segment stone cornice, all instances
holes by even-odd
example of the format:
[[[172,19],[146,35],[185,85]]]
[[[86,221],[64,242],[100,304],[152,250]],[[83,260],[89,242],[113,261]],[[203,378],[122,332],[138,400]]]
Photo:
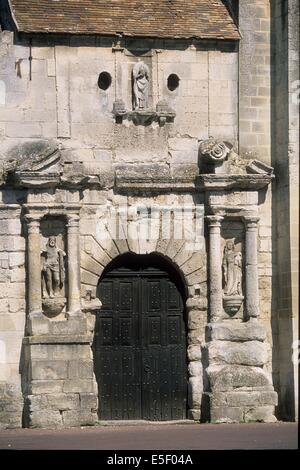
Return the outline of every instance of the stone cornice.
[[[258,190],[266,188],[272,181],[275,178],[274,175],[260,174],[234,175],[206,174],[204,175],[199,175],[196,179],[196,188],[201,191],[220,190],[240,189],[245,190]]]
[[[116,173],[115,180],[115,189],[122,191],[129,190],[141,192],[146,191],[151,192],[155,191],[164,192],[168,191],[181,192],[185,191],[200,192],[205,192],[219,190],[227,191],[232,189],[239,190],[260,190],[265,188],[274,180],[274,175],[260,175],[256,174],[250,175],[214,175],[208,174],[184,178],[167,176],[163,177],[152,178],[147,175],[143,176],[130,177]],[[69,189],[71,188],[78,189],[91,186],[101,188],[102,186],[96,177],[81,176],[80,180],[68,179],[68,178],[50,174],[44,175],[37,174],[33,172],[26,172],[26,174],[18,174],[15,182],[17,187],[22,187],[42,189],[55,187]]]
[[[74,335],[38,335],[25,337],[23,340],[23,344],[90,344],[93,340],[93,336],[88,334],[86,335]]]
[[[26,214],[42,214],[43,216],[48,215],[63,215],[67,216],[70,215],[74,215],[74,216],[78,215],[80,211],[82,206],[78,204],[74,204],[66,203],[67,204],[59,203],[32,203],[28,204],[24,204],[23,207]]]
[[[140,192],[166,192],[173,191],[171,192],[196,191],[194,179],[189,181],[186,180],[184,181],[171,178],[163,180],[164,179],[159,179],[156,181],[150,180],[146,178],[144,179],[129,179],[121,177],[116,177],[116,183],[115,188],[121,191],[128,191],[128,190]]]
[[[203,192],[219,190],[227,191],[232,189],[239,190],[258,190],[266,188],[274,179],[274,175],[262,175],[258,174],[244,175],[225,175],[207,174],[189,178],[174,178],[167,176],[155,179],[145,175],[144,177],[140,175],[135,177],[117,173],[115,183],[117,189],[122,190],[147,191],[169,191],[180,192],[184,191]]]

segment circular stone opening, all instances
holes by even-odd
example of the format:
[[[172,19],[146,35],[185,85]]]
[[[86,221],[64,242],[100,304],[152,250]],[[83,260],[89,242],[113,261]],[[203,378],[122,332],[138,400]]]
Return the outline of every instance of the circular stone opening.
[[[170,91],[174,91],[178,88],[180,79],[176,74],[172,74],[170,75],[169,75],[167,83],[168,88]]]
[[[103,90],[107,90],[111,85],[112,81],[112,79],[111,75],[107,72],[101,72],[98,79],[98,84],[99,88]]]

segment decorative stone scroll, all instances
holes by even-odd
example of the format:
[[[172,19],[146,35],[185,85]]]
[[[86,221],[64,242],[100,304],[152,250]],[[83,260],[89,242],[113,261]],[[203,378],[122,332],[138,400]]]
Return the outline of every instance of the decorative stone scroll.
[[[220,163],[226,159],[230,151],[229,145],[220,140],[211,138],[204,141],[200,144],[200,150],[201,154],[205,160],[209,163]]]

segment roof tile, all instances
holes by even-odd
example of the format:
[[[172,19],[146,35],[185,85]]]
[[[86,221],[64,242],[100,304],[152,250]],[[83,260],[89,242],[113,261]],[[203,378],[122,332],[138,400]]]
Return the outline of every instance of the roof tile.
[[[172,38],[230,39],[234,40],[239,39],[239,34],[236,26],[222,0],[81,0],[9,0],[18,31],[30,33],[60,33],[114,35],[122,32],[124,36],[143,37]]]

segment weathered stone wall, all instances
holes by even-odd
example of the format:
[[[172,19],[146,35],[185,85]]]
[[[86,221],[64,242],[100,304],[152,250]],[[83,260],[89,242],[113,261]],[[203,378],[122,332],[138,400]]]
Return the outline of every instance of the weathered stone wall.
[[[239,61],[236,45],[217,42],[132,40],[115,44],[111,38],[83,37],[35,37],[31,43],[26,36],[14,38],[11,32],[0,32],[0,173],[3,158],[23,158],[25,143],[46,139],[55,139],[59,145],[64,178],[76,184],[84,174],[95,178],[96,188],[77,190],[31,191],[26,202],[39,205],[82,204],[80,215],[81,271],[81,294],[83,303],[88,291],[95,295],[99,277],[110,261],[120,254],[129,251],[139,253],[158,252],[174,263],[182,274],[188,286],[188,333],[189,386],[190,416],[199,420],[203,389],[208,390],[203,371],[206,365],[205,327],[209,319],[207,312],[207,245],[196,252],[192,249],[185,249],[183,239],[139,241],[128,234],[121,239],[111,236],[104,240],[100,236],[103,211],[110,207],[142,205],[177,206],[187,201],[192,207],[205,202],[202,196],[184,192],[180,196],[164,186],[164,195],[157,190],[147,193],[126,190],[126,178],[136,181],[147,175],[151,181],[191,181],[199,171],[199,143],[210,136],[231,142],[245,159],[257,158],[267,164],[276,163],[284,174],[285,162],[280,157],[287,154],[286,128],[280,124],[287,119],[286,111],[277,113],[275,121],[285,138],[276,137],[276,156],[271,158],[271,135],[270,6],[268,0],[256,0],[251,3],[241,0],[239,25],[242,35]],[[226,407],[233,407],[231,420],[270,419],[276,400],[270,381],[262,380],[261,389],[246,397],[242,395],[227,398],[221,394],[240,387],[252,387],[262,363],[267,374],[272,371],[277,387],[281,387],[283,400],[289,401],[291,386],[287,381],[285,364],[289,364],[289,346],[284,339],[286,331],[292,333],[291,314],[282,313],[278,323],[275,303],[277,286],[274,274],[280,265],[286,275],[292,266],[285,264],[286,256],[275,258],[274,239],[279,234],[278,254],[286,234],[284,227],[289,227],[295,216],[285,210],[286,195],[294,183],[297,145],[296,127],[298,122],[290,119],[289,141],[292,145],[291,165],[278,187],[274,201],[270,189],[260,192],[259,217],[258,265],[261,321],[267,332],[267,343],[281,343],[280,354],[272,354],[260,337],[257,349],[262,351],[263,361],[255,356],[246,373],[241,369],[231,384],[213,397],[215,410],[214,421],[223,420]],[[0,200],[0,324],[2,353],[0,360],[0,400],[6,407],[0,422],[14,426],[20,426],[22,398],[20,375],[25,360],[31,352],[20,354],[25,324],[25,239],[21,221],[21,205],[26,199],[26,191],[4,190]],[[53,380],[46,392],[57,396],[43,398],[39,391],[23,390],[33,425],[39,425],[38,411],[44,406],[55,407],[55,417],[44,416],[49,425],[80,424],[95,419],[95,402],[83,406],[83,414],[77,388],[64,389],[64,381],[68,381],[69,365],[67,357],[63,366],[63,375],[49,364]],[[150,103],[154,110],[157,103],[164,99],[176,114],[174,123],[159,123],[155,119],[145,125],[137,125],[127,116],[121,124],[112,112],[115,101],[122,99],[127,110],[132,110],[132,68],[139,58],[146,62],[150,70]],[[211,344],[212,384],[214,389],[214,366],[220,371],[227,362],[232,369],[241,362],[235,360],[235,350],[222,355],[221,344],[235,348],[234,339],[214,338]],[[238,249],[244,250],[243,229],[226,220],[222,229],[221,250],[225,240],[238,236]],[[281,278],[282,312],[286,311],[286,287],[290,293],[296,288],[294,274],[287,287]],[[255,339],[249,331],[245,340],[249,343],[240,345],[236,353],[239,358],[248,347],[250,357]],[[111,74],[111,84],[106,91],[98,87],[98,79],[101,71]],[[180,78],[178,88],[171,92],[166,85],[170,74],[175,74]],[[283,78],[285,46],[287,39],[282,42],[282,55],[278,65],[279,77]],[[42,322],[43,334],[53,334],[53,323]],[[236,193],[228,193],[227,206],[236,206]],[[44,352],[49,358],[56,347],[51,343],[44,346]],[[253,404],[258,399],[262,408],[257,415],[252,415]],[[296,72],[296,63],[291,52],[289,66]],[[240,175],[246,170],[245,165],[234,168]],[[283,229],[274,233],[274,222]],[[33,380],[48,381],[47,377],[39,377]],[[289,115],[296,115],[296,110],[291,107]],[[138,220],[132,219],[133,230]],[[272,210],[277,199],[281,202]],[[78,347],[78,360],[82,357]],[[88,380],[91,387],[92,375]]]
[[[101,167],[106,170],[114,163],[143,161],[148,163],[160,161],[172,166],[174,172],[182,170],[182,165],[196,166],[198,162],[198,141],[211,135],[237,142],[237,53],[234,45],[195,43],[168,41],[164,42],[136,41],[126,45],[128,49],[112,50],[112,40],[92,38],[59,38],[55,41],[34,39],[30,48],[27,38],[14,45],[12,34],[4,31],[1,35],[2,79],[6,86],[6,106],[1,110],[2,142],[2,153],[12,144],[23,139],[42,138],[61,138],[68,150],[72,150],[70,158],[86,163],[91,169]],[[164,99],[175,109],[177,115],[171,128],[156,125],[135,127],[132,123],[116,126],[112,113],[114,99],[123,99],[128,109],[131,109],[132,101],[131,79],[132,67],[139,57],[150,65],[152,103],[154,108],[158,101]],[[112,76],[112,84],[106,91],[100,90],[97,83],[99,75],[104,70]],[[177,74],[180,80],[178,89],[171,91],[167,88],[167,78],[172,73]]]
[[[14,427],[20,427],[22,422],[22,411],[23,403],[19,368],[21,360],[22,339],[24,335],[25,319],[25,241],[22,235],[22,227],[20,219],[21,209],[16,199],[18,194],[5,191],[1,195],[2,199],[0,206],[0,404],[0,426],[7,425]],[[10,202],[9,206],[6,202]]]
[[[272,364],[268,368],[273,370],[273,376],[276,389],[280,390],[279,407],[280,416],[284,419],[292,419],[297,415],[294,405],[297,401],[297,365],[292,363],[293,345],[297,339],[297,310],[298,296],[297,292],[298,278],[298,202],[299,184],[298,180],[299,130],[299,101],[296,82],[299,78],[299,7],[298,2],[256,0],[252,2],[241,0],[239,4],[239,26],[243,38],[240,45],[239,143],[240,153],[247,158],[255,156],[275,168],[276,179],[261,208],[259,260],[261,311],[262,318],[267,328],[269,341],[274,343]]]
[[[100,176],[105,187],[112,188],[114,180],[114,168],[121,164],[147,163],[153,174],[183,176],[198,173],[198,156],[199,140],[212,135],[229,140],[235,144],[237,140],[237,51],[235,46],[218,43],[192,43],[184,41],[131,41],[129,46],[112,49],[112,39],[68,37],[51,39],[35,38],[30,45],[28,37],[17,38],[9,31],[0,32],[1,83],[5,89],[0,112],[0,158],[22,155],[21,145],[25,142],[41,139],[57,139],[61,147],[65,171],[81,173],[84,164],[86,172]],[[18,204],[14,209],[2,207],[1,234],[1,344],[6,353],[1,365],[1,383],[15,384],[16,396],[21,397],[19,366],[25,320],[25,241],[21,229],[20,214],[21,208]],[[112,111],[115,98],[123,98],[127,108],[131,110],[131,70],[139,56],[149,65],[151,85],[150,96],[154,110],[158,100],[165,99],[176,112],[175,124],[160,126],[156,123],[143,127],[126,120],[123,124],[116,124]],[[114,256],[126,249],[142,252],[144,248],[134,246],[136,242],[111,242],[109,254],[97,244],[96,261],[91,256],[91,252],[96,253],[93,226],[96,215],[89,203],[94,194],[95,204],[118,203],[111,190],[100,194],[100,202],[97,191],[84,194],[83,203],[88,203],[82,214],[81,231],[93,231],[82,236],[82,290],[97,284],[102,267]],[[156,247],[180,265],[185,264],[191,287],[205,281],[197,278],[200,268],[196,269],[198,257],[191,259],[192,252],[180,256],[180,244],[177,240],[174,245]],[[111,85],[106,92],[98,88],[98,76],[103,71],[109,72],[112,78]],[[167,87],[167,78],[172,73],[177,74],[180,79],[178,90],[170,91]],[[11,195],[4,193],[2,203],[13,202],[19,204],[21,196],[12,191]],[[201,317],[201,334],[204,338],[204,326],[207,320],[205,312]],[[206,296],[206,285],[200,290]],[[2,422],[10,422],[4,415]]]
[[[270,127],[270,109],[271,105],[270,98],[271,94],[270,83],[271,78],[270,69],[270,4],[269,0],[255,0],[251,2],[244,0],[240,0],[239,5],[239,26],[242,37],[240,44],[240,56],[239,85],[240,89],[239,100],[239,140],[240,152],[244,155],[250,157],[256,157],[268,164],[270,161],[271,152]]]
[[[274,228],[273,233],[276,256],[277,270],[274,282],[277,287],[273,292],[276,305],[276,318],[278,333],[276,340],[277,384],[280,396],[280,416],[285,419],[297,419],[298,413],[298,367],[296,359],[292,364],[293,344],[296,358],[298,343],[298,279],[299,257],[298,247],[299,237],[299,85],[299,3],[295,1],[274,1],[272,5],[272,108],[272,163],[276,170],[277,177],[274,189],[273,212]]]
[[[256,0],[251,2],[239,0],[239,26],[242,37],[240,44],[239,87],[239,149],[244,158],[257,158],[269,165],[271,164],[271,81],[270,58],[271,53],[270,34],[271,23],[270,18],[270,2],[266,0]],[[261,196],[264,203],[260,206],[258,269],[259,274],[261,322],[266,326],[268,340],[271,345],[277,329],[272,320],[272,312],[275,316],[273,300],[273,288],[274,290],[273,272],[276,268],[275,263],[272,230],[272,192],[270,187],[267,192]],[[275,370],[270,353],[267,366],[270,372]]]
[[[77,318],[69,320],[62,325],[60,321],[49,322],[45,317],[40,320],[40,330],[43,325],[42,337],[27,337],[23,344],[24,354],[23,378],[24,408],[23,414],[24,426],[29,427],[69,427],[96,424],[98,403],[97,398],[97,386],[94,378],[92,353],[90,345],[90,339],[85,337],[86,331],[86,319]],[[48,328],[49,335],[44,334]]]

